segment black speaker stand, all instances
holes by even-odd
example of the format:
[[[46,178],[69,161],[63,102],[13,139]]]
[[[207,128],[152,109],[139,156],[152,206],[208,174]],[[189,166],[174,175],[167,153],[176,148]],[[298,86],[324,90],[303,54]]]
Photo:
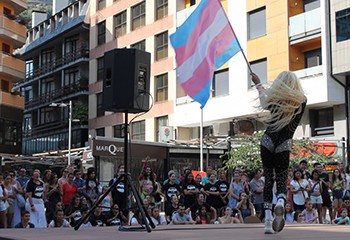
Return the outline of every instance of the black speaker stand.
[[[136,201],[137,206],[141,213],[141,215],[144,220],[144,226],[140,223],[141,227],[132,227],[120,226],[119,229],[121,231],[138,231],[146,229],[148,233],[151,232],[151,227],[156,228],[152,220],[144,207],[139,194],[132,182],[132,178],[128,172],[128,155],[127,157],[128,151],[128,111],[124,112],[125,116],[124,131],[124,173],[119,175],[115,182],[110,186],[107,190],[93,205],[89,211],[77,224],[73,229],[78,230],[82,224],[86,221],[107,195],[122,181],[124,181],[125,197],[124,202],[125,200],[125,206],[128,206],[129,186],[131,190]]]

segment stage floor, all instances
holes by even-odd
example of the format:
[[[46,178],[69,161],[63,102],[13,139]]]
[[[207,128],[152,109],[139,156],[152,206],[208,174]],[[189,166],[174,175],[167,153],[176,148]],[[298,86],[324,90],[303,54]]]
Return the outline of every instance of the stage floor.
[[[300,239],[304,240],[341,239],[348,239],[350,235],[350,226],[324,225],[287,225],[283,231],[277,234],[269,235],[263,234],[263,224],[236,224],[232,225],[203,225],[181,226],[170,225],[166,226],[160,226],[154,229],[149,234],[144,230],[130,232],[120,231],[115,227],[99,227],[84,229],[80,229],[76,232],[73,228],[49,229],[0,229],[0,239],[33,240],[91,240],[105,240],[119,239],[128,240],[141,240],[145,239],[156,240],[219,240],[233,239],[237,240],[241,239],[248,240],[275,239]]]

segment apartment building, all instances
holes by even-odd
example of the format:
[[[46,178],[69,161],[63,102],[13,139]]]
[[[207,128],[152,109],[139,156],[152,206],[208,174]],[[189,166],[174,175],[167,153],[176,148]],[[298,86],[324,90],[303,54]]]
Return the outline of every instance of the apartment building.
[[[25,97],[24,105],[23,136],[23,154],[27,155],[38,153],[57,151],[67,151],[70,139],[72,149],[86,146],[88,138],[88,95],[89,61],[89,24],[87,16],[89,4],[89,0],[78,0],[71,3],[67,0],[53,0],[53,13],[49,18],[45,12],[33,12],[32,19],[32,28],[27,31],[26,44],[18,52],[26,63],[25,68],[26,72],[25,76],[16,88],[21,90]],[[68,114],[72,109],[72,115]],[[72,125],[70,130],[69,121]]]
[[[305,0],[249,1],[233,0],[231,1],[221,1],[227,10],[230,21],[253,71],[259,75],[263,83],[270,84],[281,71],[286,70],[294,71],[300,79],[308,99],[307,108],[295,135],[296,138],[308,138],[326,141],[335,141],[340,147],[347,136],[344,87],[331,75],[331,60],[328,8],[327,1],[313,0]],[[215,73],[212,88],[212,95],[203,111],[204,133],[208,135],[221,136],[226,136],[231,133],[234,124],[235,129],[244,132],[250,132],[264,128],[259,119],[262,113],[257,108],[257,93],[250,79],[248,69],[242,54],[239,53],[228,62],[227,69],[221,69]],[[179,138],[194,138],[199,137],[198,130],[200,115],[199,105],[190,99],[177,87],[174,114],[174,126],[177,130]],[[345,53],[343,49],[346,42],[337,43],[335,33],[333,33],[333,51],[338,51],[333,57],[333,61],[341,58],[342,62],[333,63],[333,68],[338,67],[334,73],[342,73],[345,77],[347,70]],[[177,23],[183,21],[192,9],[188,8],[176,12]],[[347,9],[348,1],[332,1],[334,6],[333,12],[337,9]],[[346,12],[343,18],[348,20]],[[333,25],[336,20],[333,16]]]
[[[16,93],[12,91],[12,86],[24,77],[24,62],[13,55],[13,51],[24,44],[26,39],[26,28],[18,17],[18,14],[25,10],[27,7],[27,0],[16,0],[8,1],[0,0],[0,42],[1,46],[0,59],[0,155],[13,154],[20,154],[22,149],[22,124],[24,103],[24,99]]]
[[[104,112],[102,104],[104,61],[104,53],[115,48],[135,48],[146,51],[151,53],[150,94],[152,97],[150,101],[150,110],[146,113],[134,119],[130,124],[130,138],[136,140],[158,141],[160,128],[163,126],[173,126],[173,117],[175,93],[175,68],[174,53],[170,50],[168,36],[175,31],[174,13],[179,4],[177,1],[157,0],[132,0],[128,1],[108,0],[91,1],[90,12],[90,22],[91,26],[90,35],[90,64],[89,87],[89,132],[91,136],[122,137],[124,120],[123,113]],[[183,9],[190,1],[184,1],[180,4]],[[127,118],[133,119],[136,115],[131,115]],[[133,79],[125,79],[125,81],[133,81]]]

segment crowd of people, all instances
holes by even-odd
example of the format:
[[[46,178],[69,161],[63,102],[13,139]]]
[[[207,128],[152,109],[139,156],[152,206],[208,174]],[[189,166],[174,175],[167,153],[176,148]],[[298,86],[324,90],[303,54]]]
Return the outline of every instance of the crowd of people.
[[[190,168],[186,168],[180,176],[173,170],[168,171],[168,178],[160,182],[150,166],[145,165],[138,179],[138,187],[143,206],[155,225],[180,224],[226,224],[245,223],[250,221],[259,222],[264,222],[264,202],[263,197],[265,176],[261,169],[252,170],[249,174],[245,172],[240,168],[236,168],[229,180],[226,171],[208,167],[206,174],[203,178],[200,174],[194,176]],[[84,178],[81,170],[68,167],[63,169],[60,176],[48,169],[42,173],[37,169],[33,171],[29,178],[25,168],[21,168],[18,172],[11,171],[0,174],[0,228],[35,228],[74,227],[89,211],[94,203],[108,190],[108,186],[102,186],[97,179],[95,169],[89,168]],[[307,161],[302,161],[298,167],[289,168],[287,185],[288,191],[285,207],[285,223],[297,223],[308,224],[313,223],[350,224],[350,164],[345,169],[343,164],[333,171],[331,179],[321,164],[315,163],[312,172],[307,171]],[[128,225],[137,225],[144,224],[147,220],[143,219],[140,209],[132,209],[132,215],[129,211],[133,198],[125,195],[124,182],[120,181],[94,210],[81,227]],[[109,187],[115,182],[120,174],[124,173],[124,168],[122,164],[117,170],[116,175],[109,182]],[[273,188],[273,204],[276,205],[276,182]],[[329,218],[325,218],[328,209]]]

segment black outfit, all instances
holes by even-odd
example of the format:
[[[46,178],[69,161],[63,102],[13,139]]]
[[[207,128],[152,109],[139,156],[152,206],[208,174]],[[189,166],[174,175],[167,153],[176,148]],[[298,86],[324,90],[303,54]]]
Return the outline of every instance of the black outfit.
[[[219,204],[221,201],[219,196],[212,195],[208,195],[206,198],[206,203],[213,207],[217,209],[219,208]],[[204,190],[207,191],[214,193],[215,192],[219,192],[218,185],[216,183],[212,184],[211,181],[204,186]]]
[[[167,208],[166,209],[165,214],[167,217],[168,215],[171,220],[172,218],[172,214],[178,210],[178,208],[173,207],[172,204],[169,204]]]
[[[22,223],[21,221],[20,223],[16,224],[14,228],[25,228]],[[29,222],[28,223],[29,228],[35,228],[34,224],[33,224]]]
[[[172,184],[169,182],[165,184],[162,187],[162,191],[165,193],[166,199],[167,202],[170,203],[170,200],[172,195],[177,195],[178,197],[179,193],[180,195],[181,189],[180,185],[176,183]]]
[[[329,209],[332,205],[332,202],[330,198],[330,195],[328,190],[328,186],[322,182],[322,190],[321,195],[323,203],[322,204],[323,207],[328,207]],[[327,183],[329,183],[329,175],[326,173],[321,173],[323,174],[319,175],[319,178],[324,180]]]
[[[106,224],[108,225],[107,226],[123,225],[125,225],[126,222],[124,222],[122,216],[121,218],[120,212],[115,219],[111,222]],[[108,220],[112,218],[115,217],[115,213],[114,215],[113,212],[110,212],[107,217],[107,221]]]
[[[229,189],[229,183],[226,181],[222,181],[220,180],[215,183],[222,197],[222,198],[219,199],[218,207],[220,208],[226,206],[227,206],[228,202],[227,196],[226,198],[223,198],[227,193]]]
[[[126,209],[127,209],[126,196],[124,185],[124,180],[120,181],[115,188],[111,190],[113,202],[113,204],[117,204],[124,214]],[[109,181],[109,188],[116,180],[116,178],[114,178]]]
[[[292,146],[292,138],[297,127],[301,119],[306,106],[306,97],[304,101],[300,106],[302,109],[300,113],[296,115],[292,119],[289,124],[288,124],[279,131],[274,131],[271,126],[268,126],[265,132],[262,137],[261,142],[261,155],[263,166],[265,178],[264,193],[264,205],[265,209],[272,209],[272,190],[275,179],[277,184],[277,196],[284,193],[284,198],[287,194],[286,184],[288,176],[288,170],[290,157],[290,153]],[[273,113],[273,106],[270,110]],[[274,171],[275,173],[275,177],[274,179]]]
[[[184,198],[184,204],[186,209],[196,202],[196,196],[195,194],[191,195],[187,195],[183,192]],[[190,183],[183,181],[181,186],[183,191],[184,191],[185,190],[195,190],[196,188],[199,189],[199,187],[197,183],[193,180]]]
[[[94,214],[92,214],[91,217],[91,222],[92,226],[103,226],[107,224],[107,217],[105,215],[101,214],[98,216],[97,216]]]
[[[208,204],[204,202],[202,205],[198,204],[198,202],[194,203],[194,204],[190,206],[191,211],[192,219],[196,219],[196,215],[197,217],[200,213],[200,211],[201,207],[205,206],[207,214],[208,213],[212,212],[211,211],[211,206]]]

